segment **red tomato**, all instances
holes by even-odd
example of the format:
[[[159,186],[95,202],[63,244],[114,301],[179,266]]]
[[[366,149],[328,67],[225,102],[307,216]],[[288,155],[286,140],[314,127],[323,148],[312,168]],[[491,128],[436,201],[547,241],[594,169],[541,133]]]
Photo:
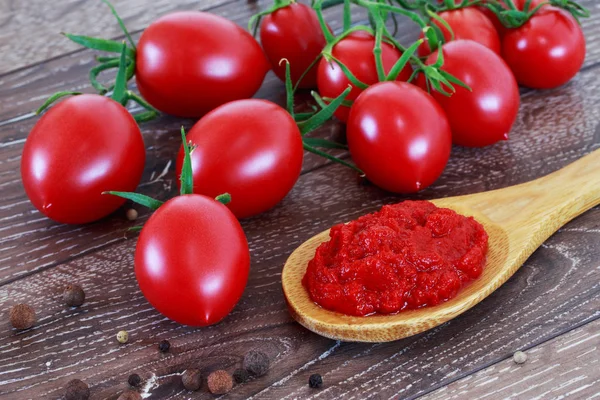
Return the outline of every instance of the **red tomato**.
[[[561,86],[573,78],[581,68],[585,59],[586,47],[585,38],[580,26],[574,18],[566,12],[553,7],[545,7],[540,10],[527,22],[519,28],[509,30],[505,35],[502,42],[504,59],[510,67],[520,85],[538,89],[547,89]]]
[[[365,173],[367,178],[379,187],[392,192],[409,193],[424,189],[435,181],[443,171],[449,158],[451,149],[451,131],[446,117],[443,111],[430,95],[414,85],[401,82],[383,82],[372,86],[364,91],[353,104],[347,124],[347,137],[352,159]]]
[[[307,5],[299,3],[292,3],[287,6],[279,9],[263,18],[260,30],[261,42],[274,72],[281,80],[285,81],[285,64],[280,65],[280,60],[286,58],[290,63],[291,80],[295,85],[301,76],[318,57],[326,44],[326,42],[315,11]],[[317,84],[317,69],[316,63],[304,77],[299,87],[304,88],[314,88]]]
[[[451,28],[454,34],[454,40],[473,40],[489,48],[499,55],[501,49],[499,36],[493,24],[481,11],[474,7],[446,11],[439,13],[439,17],[446,21]],[[428,56],[431,52],[428,42],[426,41],[419,47],[418,52],[420,56]],[[452,39],[450,31],[437,21],[432,21],[442,30],[446,43]],[[420,38],[424,37],[422,32]]]
[[[433,96],[445,111],[452,130],[453,143],[470,147],[481,147],[493,144],[500,140],[506,140],[518,113],[520,101],[518,87],[514,77],[505,62],[497,55],[487,48],[475,42],[468,40],[462,40],[445,43],[442,47],[444,59],[443,69],[468,85],[473,91],[454,85],[456,92],[449,96],[433,91]],[[430,65],[436,62],[437,51],[426,59],[426,64]]]
[[[148,301],[161,313],[170,319],[182,324],[194,326],[205,326],[217,323],[230,313],[241,297],[248,279],[250,259],[248,245],[243,230],[233,214],[225,206],[211,198],[199,195],[186,195],[173,198],[160,207],[145,224],[140,234],[135,253],[135,274],[141,290]]]
[[[249,33],[227,19],[208,13],[190,11],[173,13],[158,19],[145,30],[140,39],[137,51],[136,81],[141,94],[153,106],[166,113],[182,117],[198,117],[220,105],[230,101],[252,97],[260,87],[268,69],[268,62],[260,46]]]
[[[25,144],[21,161],[21,176],[26,193],[35,207],[46,216],[58,222],[72,224],[88,223],[106,216],[121,206],[126,200],[117,197],[101,194],[106,191],[134,191],[143,174],[145,159],[145,146],[139,129],[134,119],[124,107],[109,98],[97,95],[80,95],[66,99],[49,109],[36,124],[30,133]]]
[[[194,193],[202,194],[213,197],[226,192],[231,194],[233,200],[227,205],[239,219],[255,215],[272,208],[284,198],[294,185],[298,178],[301,170],[303,157],[303,145],[300,132],[295,122],[288,112],[276,104],[265,100],[249,99],[229,103],[214,110],[198,121],[187,135],[187,139],[194,147],[191,156],[193,173]],[[176,170],[179,177],[183,164],[183,148],[181,148],[177,160]]]
[[[370,86],[379,81],[373,51],[375,40],[374,36],[364,31],[356,31],[340,41],[332,48],[332,55],[346,66],[358,80]],[[319,63],[317,79],[319,94],[324,97],[334,98],[340,95],[351,83],[337,63],[333,61],[329,62],[323,58]],[[384,70],[387,75],[402,54],[398,49],[387,43],[382,43],[382,58]],[[334,115],[343,122],[347,121],[350,110],[347,106],[341,106]],[[407,81],[412,73],[412,68],[408,63],[397,77],[397,81]],[[362,90],[353,85],[352,90],[346,100],[355,100]]]

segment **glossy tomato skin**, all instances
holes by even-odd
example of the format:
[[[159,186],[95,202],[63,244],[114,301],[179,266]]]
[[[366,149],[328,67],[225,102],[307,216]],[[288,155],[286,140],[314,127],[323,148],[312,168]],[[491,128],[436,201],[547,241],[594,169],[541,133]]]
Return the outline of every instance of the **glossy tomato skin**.
[[[478,9],[475,7],[468,7],[466,8],[446,11],[439,13],[439,17],[446,21],[451,28],[454,34],[454,40],[473,40],[489,48],[499,55],[501,51],[501,46],[498,33],[491,20]],[[418,49],[419,56],[428,56],[431,52],[428,42],[426,40]],[[446,43],[452,39],[450,31],[437,21],[433,22],[442,30]],[[420,37],[423,38],[423,32]]]
[[[261,42],[274,73],[283,81],[285,81],[285,64],[280,64],[281,59],[287,59],[290,63],[290,70],[292,82],[296,84],[302,75],[318,57],[326,44],[326,41],[319,23],[316,12],[310,7],[301,3],[293,3],[277,10],[263,18],[260,29]],[[299,88],[315,88],[317,84],[317,65],[315,64],[299,83]]]
[[[586,47],[585,38],[580,26],[572,16],[564,11],[551,7],[544,7],[522,26],[508,31],[503,38],[503,57],[513,72],[520,85],[536,89],[547,89],[561,86],[573,78],[581,68],[585,59]]]
[[[170,319],[185,325],[196,326],[205,326],[217,323],[230,313],[241,297],[248,279],[250,259],[247,241],[239,223],[227,207],[209,197],[198,195],[186,195],[173,198],[160,207],[145,224],[140,234],[135,253],[135,274],[141,290],[148,301],[161,313]]]
[[[358,31],[352,33],[334,46],[332,50],[332,55],[346,66],[358,80],[370,86],[379,81],[373,51],[375,40],[374,36],[364,31]],[[351,85],[352,89],[346,100],[355,100],[363,90],[351,84],[337,63],[323,58],[319,61],[317,79],[319,94],[323,97],[334,98],[338,96]],[[387,43],[382,43],[382,58],[384,70],[387,75],[402,54],[398,49]],[[346,122],[350,111],[349,107],[340,106],[334,115],[342,122]],[[397,77],[397,81],[407,81],[412,73],[412,67],[408,64]]]
[[[347,136],[350,152],[354,161],[365,173],[367,178],[376,185],[388,191],[399,193],[411,193],[428,187],[441,175],[449,159],[452,141],[450,127],[444,112],[429,94],[414,85],[402,82],[383,82],[374,85],[364,91],[352,106],[347,125]]]
[[[21,176],[26,193],[35,207],[49,218],[60,223],[75,224],[89,223],[109,215],[121,206],[126,200],[110,195],[103,195],[103,191],[134,191],[141,179],[145,161],[145,146],[138,126],[127,110],[117,102],[102,96],[85,94],[66,99],[49,109],[36,124],[30,133],[24,147],[21,162]]]
[[[448,72],[469,86],[471,91],[454,84],[456,92],[449,96],[433,91],[432,95],[445,111],[452,130],[453,142],[459,145],[471,147],[481,147],[493,144],[501,140],[507,140],[510,131],[516,119],[520,103],[518,87],[514,77],[505,62],[496,54],[487,48],[475,42],[467,40],[461,40],[446,43],[442,47],[444,58],[443,70]],[[427,58],[426,64],[430,65],[436,62],[437,51]]]
[[[187,139],[194,147],[191,155],[193,174],[194,192],[212,197],[225,193],[230,193],[233,200],[227,205],[238,218],[244,218],[264,212],[278,204],[292,188],[300,175],[303,158],[303,145],[300,132],[292,117],[283,108],[269,101],[257,99],[248,99],[229,103],[214,110],[198,121],[187,135]],[[177,160],[176,166],[177,176],[181,174],[184,153],[181,147]]]
[[[234,23],[219,16],[202,12],[189,11],[172,13],[158,19],[145,30],[140,39],[137,51],[136,81],[141,94],[152,105],[165,113],[181,117],[199,117],[218,106],[230,101],[251,97],[257,92],[269,68],[268,62],[260,46],[250,34]]]

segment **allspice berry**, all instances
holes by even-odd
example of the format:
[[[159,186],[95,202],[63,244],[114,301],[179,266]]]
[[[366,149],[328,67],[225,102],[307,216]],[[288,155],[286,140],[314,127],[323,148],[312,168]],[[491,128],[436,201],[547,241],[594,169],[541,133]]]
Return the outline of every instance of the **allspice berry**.
[[[528,357],[527,358],[527,354],[521,351],[518,351],[514,353],[513,357],[513,361],[518,364],[522,364],[526,362]]]
[[[233,379],[231,375],[227,371],[223,370],[218,370],[211,373],[208,377],[207,382],[209,391],[214,394],[225,394],[229,392],[233,387]]]
[[[74,379],[69,381],[66,387],[65,400],[85,400],[89,399],[90,395],[90,391],[88,385],[82,381],[78,379]]]
[[[202,385],[202,375],[199,369],[187,369],[182,375],[182,382],[185,389],[191,391],[195,391],[199,389]]]
[[[138,218],[138,214],[137,210],[133,209],[128,209],[126,213],[126,216],[129,221],[133,221],[137,219]]]
[[[132,390],[126,390],[119,396],[117,400],[142,400],[142,397],[140,393],[136,391]]]
[[[250,350],[245,356],[243,362],[243,367],[251,374],[258,377],[265,375],[268,371],[270,364],[269,357],[263,352],[255,350]]]
[[[10,311],[10,321],[12,325],[15,329],[22,330],[29,329],[35,324],[36,320],[36,315],[34,309],[30,306],[26,304],[16,304]]]
[[[133,373],[135,374],[131,374],[128,378],[128,384],[133,387],[137,388],[141,386],[142,380],[142,379],[140,376],[140,375]]]
[[[77,284],[69,284],[66,288],[63,294],[63,300],[67,306],[72,307],[79,307],[84,303],[85,299],[85,294],[81,286]]]
[[[167,340],[161,340],[163,341],[159,342],[158,347],[160,352],[165,353],[169,351],[170,347],[170,342]]]
[[[248,371],[242,368],[241,368],[234,370],[233,377],[235,381],[235,382],[239,384],[247,382],[250,378]]]
[[[123,330],[121,331],[119,331],[116,336],[117,340],[119,343],[124,344],[128,342],[128,332]]]
[[[319,374],[312,374],[309,378],[309,386],[312,388],[321,388],[323,384],[323,380],[321,375]]]

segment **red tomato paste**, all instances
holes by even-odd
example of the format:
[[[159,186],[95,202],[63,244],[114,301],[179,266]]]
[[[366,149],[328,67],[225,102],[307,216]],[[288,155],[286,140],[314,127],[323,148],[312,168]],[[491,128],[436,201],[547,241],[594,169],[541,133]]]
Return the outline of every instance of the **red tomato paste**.
[[[379,211],[362,217],[349,223],[334,226],[330,231],[330,240],[320,245],[308,266],[303,282],[313,301],[327,309],[350,315],[362,316],[375,313],[386,314],[438,304],[454,297],[464,285],[480,276],[485,263],[488,241],[488,236],[482,225],[470,217],[463,216],[449,209],[439,208],[427,201],[406,201],[398,204],[385,206]]]

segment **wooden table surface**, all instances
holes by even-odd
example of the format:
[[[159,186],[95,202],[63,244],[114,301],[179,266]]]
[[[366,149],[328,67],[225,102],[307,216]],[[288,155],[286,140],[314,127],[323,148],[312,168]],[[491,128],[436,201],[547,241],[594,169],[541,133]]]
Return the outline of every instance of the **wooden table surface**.
[[[281,204],[269,212],[242,222],[250,244],[252,262],[250,278],[244,296],[230,316],[215,326],[199,329],[182,326],[163,318],[144,299],[137,287],[132,268],[136,236],[124,232],[132,224],[125,219],[125,207],[103,221],[85,226],[62,226],[45,218],[29,203],[20,182],[19,163],[24,140],[37,119],[30,112],[55,90],[90,90],[86,76],[95,54],[80,49],[57,34],[61,31],[118,38],[121,32],[100,0],[0,0],[0,293],[0,397],[8,399],[61,398],[66,382],[77,377],[89,383],[93,399],[116,398],[127,386],[127,376],[135,371],[148,381],[143,394],[152,398],[213,398],[205,389],[194,393],[184,391],[178,374],[193,366],[205,372],[222,368],[233,371],[249,349],[258,348],[270,355],[272,367],[268,375],[234,388],[227,398],[281,399],[304,398],[378,399],[383,398],[470,399],[589,398],[600,397],[600,207],[578,217],[549,239],[504,286],[466,314],[426,333],[392,343],[362,344],[337,342],[315,335],[295,323],[287,312],[281,288],[281,267],[292,250],[306,239],[328,227],[406,198],[362,185],[352,171],[307,154],[302,175],[294,189]],[[564,87],[547,91],[523,90],[521,110],[509,141],[483,149],[454,148],[448,167],[436,184],[412,198],[426,199],[478,192],[512,185],[547,174],[600,147],[600,2],[585,0],[593,16],[583,22],[588,47],[585,65],[575,79]],[[140,191],[165,199],[174,194],[173,158],[181,140],[177,132],[182,123],[188,129],[194,122],[164,116],[142,127],[147,149],[147,164]],[[245,25],[250,15],[270,4],[268,0],[253,3],[237,0],[114,0],[114,4],[135,36],[156,17],[174,10],[205,9]],[[35,327],[23,332],[13,331],[8,321],[8,309],[21,301],[34,306],[40,319]],[[65,283],[82,283],[87,295],[86,303],[79,309],[66,309],[59,300]],[[269,75],[257,96],[283,102],[283,84]],[[308,388],[307,379],[313,372],[322,374],[325,384],[319,391]],[[333,122],[317,134],[339,138],[344,128]],[[526,351],[530,359],[521,366],[510,359],[516,349]],[[131,342],[121,346],[114,340],[117,330],[129,330]],[[326,10],[333,29],[340,27],[340,9]],[[405,42],[415,37],[414,29],[404,22],[399,35]],[[161,339],[169,339],[173,349],[165,355],[156,351]],[[149,212],[139,209],[143,221]],[[365,18],[358,9],[355,19]]]

